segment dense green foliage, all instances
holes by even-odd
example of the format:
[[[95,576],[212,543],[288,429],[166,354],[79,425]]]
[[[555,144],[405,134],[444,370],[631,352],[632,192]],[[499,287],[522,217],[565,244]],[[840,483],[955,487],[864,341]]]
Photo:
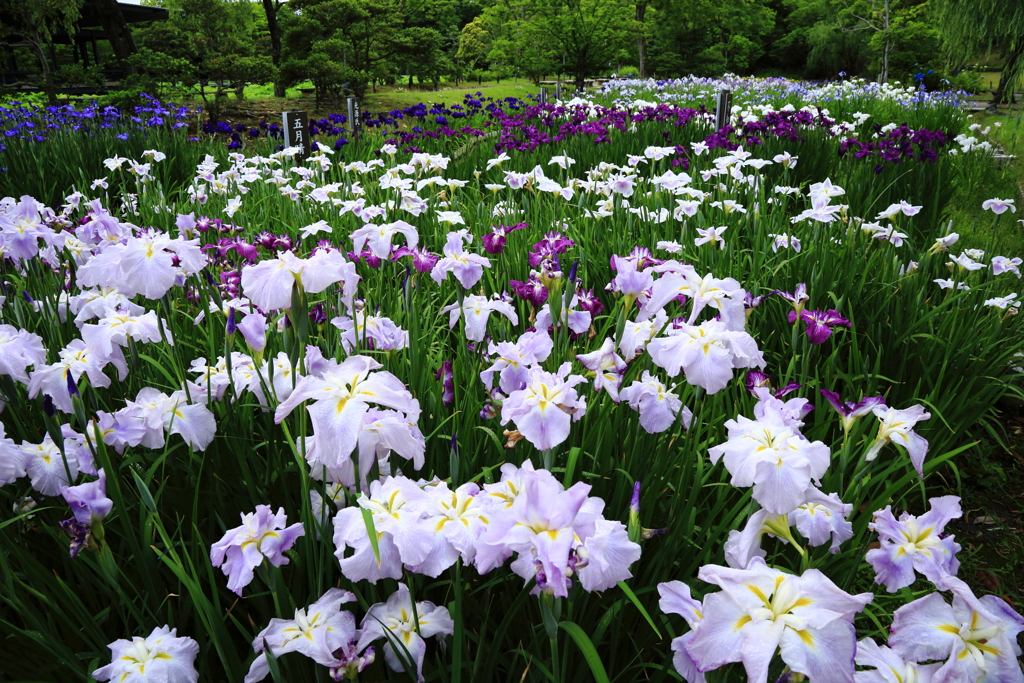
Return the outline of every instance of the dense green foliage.
[[[941,0],[564,0],[275,0],[236,2],[228,0],[154,0],[169,11],[169,20],[132,26],[139,52],[133,59],[138,71],[126,84],[135,91],[186,86],[209,101],[244,84],[275,81],[279,98],[285,86],[311,81],[319,98],[390,84],[523,77],[538,81],[560,74],[582,87],[585,79],[616,74],[665,79],[687,75],[716,76],[726,73],[834,78],[841,74],[885,80],[917,81],[934,90],[975,85],[963,71],[980,57],[993,54],[1004,63],[1002,82],[1009,84],[1024,46],[1024,2]],[[23,65],[41,63],[42,79],[51,86],[97,79],[97,66],[83,70],[71,45],[49,43],[48,27],[74,24],[80,3],[75,0],[48,0],[32,11],[8,12],[9,25],[0,37],[0,52],[17,57]],[[52,45],[59,69],[46,52]],[[106,66],[115,63],[107,50]]]

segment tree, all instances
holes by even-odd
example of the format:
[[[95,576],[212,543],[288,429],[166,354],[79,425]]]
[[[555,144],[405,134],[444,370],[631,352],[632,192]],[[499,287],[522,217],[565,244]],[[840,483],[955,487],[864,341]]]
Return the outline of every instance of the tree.
[[[605,70],[611,57],[635,37],[636,23],[627,0],[527,0],[520,6],[524,17],[522,29],[530,28],[534,34],[558,49],[565,57],[575,77],[576,89],[583,90],[587,76]]]
[[[271,43],[271,57],[274,67],[279,69],[281,65],[282,37],[280,25],[277,14],[284,3],[283,0],[261,0],[266,17],[268,30]],[[283,99],[286,95],[285,84],[278,73],[274,80],[274,96]]]
[[[1012,84],[1019,76],[1024,64],[1024,0],[931,0],[935,21],[941,28],[941,40],[949,56],[955,64],[962,66],[966,61],[983,53],[998,50],[1004,58],[1004,63],[993,99],[993,106],[1007,99],[1007,92],[1013,93]]]
[[[819,22],[825,22],[829,15],[827,0],[781,0],[778,18],[779,33],[771,43],[771,58],[783,69],[790,72],[804,72],[807,76],[809,55],[812,48],[810,41],[811,32]],[[820,75],[833,75],[843,69],[836,69]]]
[[[651,29],[650,69],[664,75],[685,75],[691,73],[703,76],[721,76],[724,71],[749,72],[766,51],[765,37],[775,29],[775,14],[765,0],[664,0],[647,8],[651,16],[647,22]]]
[[[542,24],[533,20],[532,14],[528,14],[529,6],[524,2],[516,3],[500,1],[487,7],[472,23],[467,25],[467,51],[473,49],[470,36],[475,36],[480,48],[486,48],[486,61],[489,68],[497,72],[499,77],[515,74],[523,75],[536,83],[548,74],[556,73],[561,69],[562,57],[559,46],[553,43]]]
[[[807,32],[808,51],[805,72],[808,77],[817,78],[834,78],[840,74],[859,75],[867,73],[869,69],[869,38],[864,32],[848,32],[840,30],[833,20],[816,22]]]
[[[257,17],[261,14],[251,3],[225,0],[161,0],[169,13],[168,21],[154,23],[136,30],[141,50],[137,60],[155,77],[167,82],[178,83],[193,88],[204,101],[204,107],[211,120],[217,120],[226,93],[232,88],[240,98],[246,83],[265,83],[272,79],[274,72],[271,59],[258,49],[255,38],[258,31]]]
[[[892,47],[891,31],[893,7],[900,0],[840,0],[841,6],[839,14],[839,27],[845,31],[870,31],[873,35],[871,39],[876,45],[881,45],[881,65],[878,77],[878,83],[887,83],[889,79],[889,60]]]
[[[318,99],[328,95],[337,96],[346,82],[360,97],[370,82],[407,65],[411,79],[415,71],[422,77],[437,78],[450,67],[441,51],[443,38],[437,29],[409,25],[408,20],[418,7],[412,7],[403,0],[292,0],[287,6],[289,13],[283,37],[282,75],[286,81],[295,83],[308,77],[314,82]]]
[[[916,62],[930,63],[938,54],[938,35],[936,29],[926,18],[929,0],[833,0],[837,16],[837,25],[843,32],[866,32],[869,36],[868,45],[872,53],[878,56],[879,64],[878,79],[880,83],[888,82],[893,72],[908,72]]]
[[[636,40],[638,60],[638,77],[645,80],[648,76],[647,69],[647,46],[645,18],[648,3],[647,0],[637,0],[635,4],[635,19],[637,23],[637,36]]]
[[[29,2],[22,0],[0,0],[0,15],[5,19],[0,24],[0,44],[9,49],[21,46],[28,47],[37,59],[41,72],[40,85],[46,94],[51,104],[55,104],[57,87],[54,71],[46,57],[46,48],[52,49],[54,34],[59,32],[74,35],[74,27],[80,15],[82,0],[33,0]]]
[[[457,62],[471,69],[476,69],[485,63],[492,46],[492,40],[481,18],[477,18],[464,26],[460,33],[459,46],[456,55]]]

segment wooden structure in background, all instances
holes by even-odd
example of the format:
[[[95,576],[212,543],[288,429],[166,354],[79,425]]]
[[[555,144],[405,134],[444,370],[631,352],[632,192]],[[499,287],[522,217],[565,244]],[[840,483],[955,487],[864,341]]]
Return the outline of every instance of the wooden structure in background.
[[[71,45],[75,63],[88,67],[100,63],[98,41],[107,41],[108,38],[94,9],[94,0],[84,0],[80,18],[73,35],[62,31],[53,35],[54,44]],[[36,58],[29,54],[17,55],[12,51],[0,68],[0,86],[10,88],[37,89],[24,81],[27,77],[40,72]],[[168,11],[164,8],[145,6],[121,2],[116,2],[127,24],[164,20],[168,19]],[[104,79],[113,86],[124,74],[114,58],[111,64],[103,70]],[[55,72],[60,66],[55,48],[51,45],[49,51],[50,68]],[[95,88],[62,88],[63,92],[73,91],[96,90]],[[15,48],[21,46],[15,41],[10,44]],[[0,23],[4,22],[4,17],[0,15]]]

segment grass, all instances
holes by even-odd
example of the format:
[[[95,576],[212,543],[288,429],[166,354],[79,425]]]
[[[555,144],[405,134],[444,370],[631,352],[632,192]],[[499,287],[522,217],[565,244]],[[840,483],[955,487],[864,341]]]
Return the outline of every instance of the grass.
[[[961,462],[963,518],[950,525],[963,549],[959,556],[963,564],[959,573],[978,593],[996,593],[1019,611],[1024,605],[1024,530],[1024,434],[1024,406],[1006,401],[995,411],[991,429],[978,432],[979,443],[972,456]],[[999,231],[994,231],[991,216],[980,210],[980,201],[990,197],[1021,198],[1021,188],[1024,184],[1024,164],[1020,158],[1024,153],[1024,117],[1001,111],[995,114],[986,112],[973,114],[974,121],[990,131],[985,137],[1006,152],[1017,157],[987,176],[970,201],[974,208],[954,209],[954,229],[962,233],[962,248],[983,248],[995,253],[1016,255],[1024,253],[1024,228],[1017,222],[1003,223]]]
[[[378,86],[376,92],[368,91],[361,102],[364,111],[377,112],[409,107],[423,102],[448,105],[460,103],[465,95],[480,92],[485,96],[497,99],[509,97],[524,99],[529,95],[539,94],[539,88],[528,81],[505,81],[501,82],[485,81],[481,84],[462,82],[457,86],[453,83],[442,83],[440,89],[421,89],[427,84],[417,84],[410,88],[406,85]],[[222,113],[223,118],[241,121],[257,120],[264,115],[273,115],[285,110],[302,109],[315,116],[345,112],[346,106],[344,99],[323,101],[318,109],[312,91],[312,83],[306,82],[287,89],[285,98],[274,98],[272,85],[246,85],[244,99],[238,100],[233,93],[227,96]],[[202,101],[196,98],[181,98],[184,104],[202,106]]]
[[[997,229],[991,213],[981,209],[981,202],[991,198],[1013,198],[1018,200],[1018,205],[1024,205],[1021,199],[1021,189],[1024,185],[1024,161],[1020,158],[1010,159],[1004,166],[995,166],[981,178],[972,192],[963,194],[952,208],[953,230],[961,234],[961,242],[957,248],[978,248],[997,254],[1019,255],[1024,253],[1024,227],[1016,221],[1000,221]],[[982,136],[980,131],[971,134],[987,139],[1009,154],[1021,157],[1024,153],[1024,128],[1020,117],[1000,113],[992,114],[983,112],[974,114],[973,120],[984,128],[989,127],[988,136]]]
[[[443,86],[438,90],[405,92],[399,87],[386,91],[381,87],[378,93],[367,93],[364,99],[366,109],[372,111],[387,111],[399,108],[405,108],[422,102],[452,104],[460,102],[466,94],[474,94],[479,91],[485,96],[497,99],[512,97],[523,99],[528,95],[537,95],[540,89],[528,81],[516,83],[506,82],[504,83],[487,83],[483,86],[473,83],[464,83],[457,86]]]

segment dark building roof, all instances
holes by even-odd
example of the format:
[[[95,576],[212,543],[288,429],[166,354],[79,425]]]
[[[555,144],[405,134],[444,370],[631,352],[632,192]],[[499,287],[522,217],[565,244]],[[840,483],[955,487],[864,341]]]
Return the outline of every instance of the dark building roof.
[[[117,2],[125,21],[129,24],[168,19],[168,10],[160,7],[145,6],[122,2]],[[78,30],[75,34],[78,38],[97,39],[102,39],[106,38],[95,12],[92,0],[84,0],[81,10],[80,17],[76,25]],[[53,33],[54,42],[65,44],[70,43],[70,37],[63,29],[59,29]],[[0,13],[0,23],[14,23],[7,19]],[[30,2],[34,0],[24,0]]]
[[[164,20],[168,18],[168,10],[164,8],[147,6],[118,2],[119,7],[126,22],[130,24],[158,20]],[[100,23],[94,13],[92,0],[85,0],[81,12],[81,16],[77,26],[82,29],[99,27]]]

